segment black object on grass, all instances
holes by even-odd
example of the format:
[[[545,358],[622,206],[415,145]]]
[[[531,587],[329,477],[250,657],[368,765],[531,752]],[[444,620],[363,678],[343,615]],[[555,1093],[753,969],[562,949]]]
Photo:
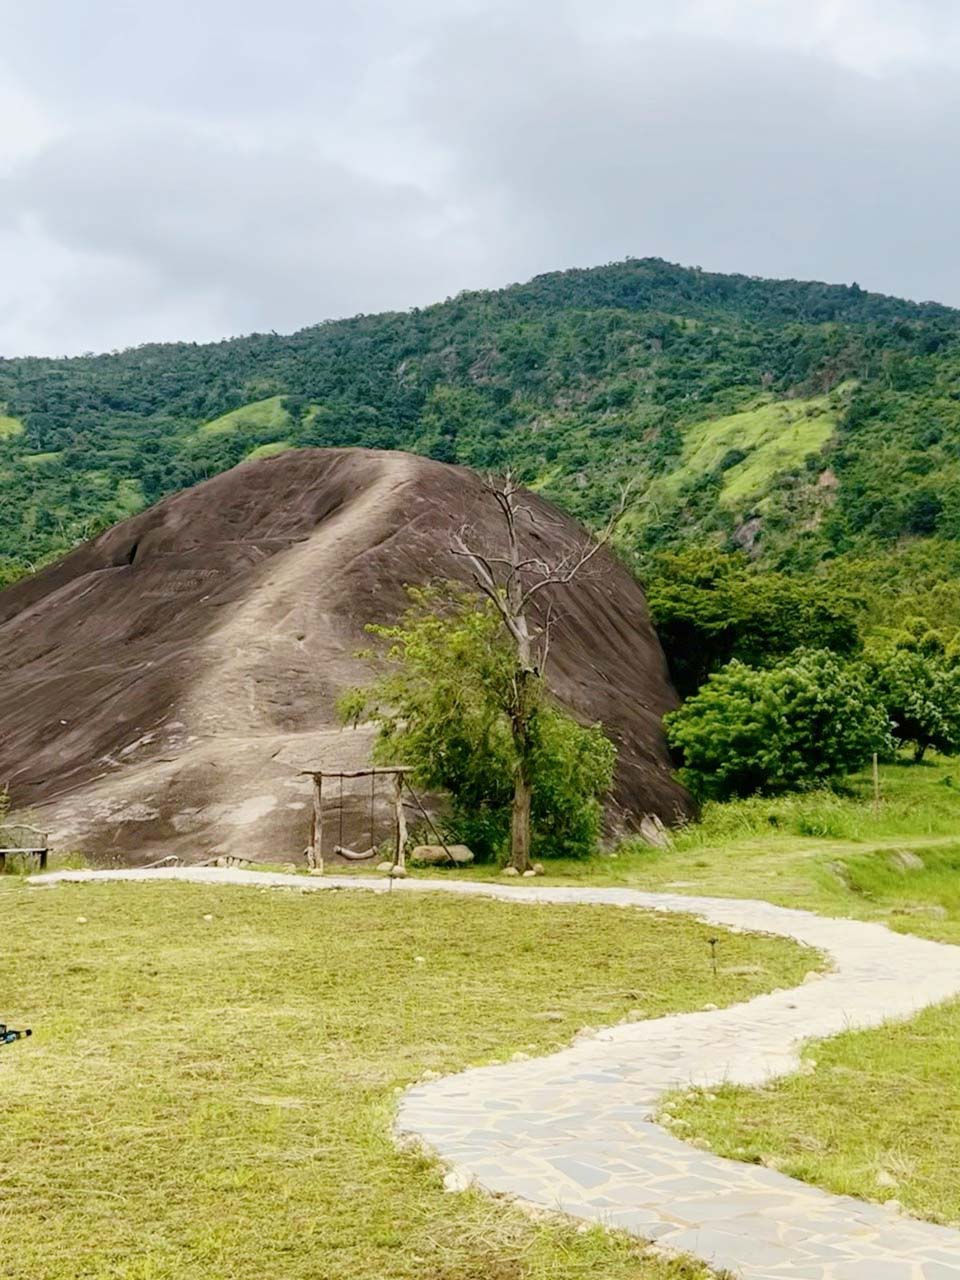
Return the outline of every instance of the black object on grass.
[[[718,974],[717,964],[716,947],[720,939],[716,937],[712,937],[707,940],[711,950],[711,957],[713,976],[716,978]]]
[[[6,1024],[0,1023],[0,1044],[9,1044],[32,1035],[32,1031],[28,1029],[20,1031],[7,1027]]]

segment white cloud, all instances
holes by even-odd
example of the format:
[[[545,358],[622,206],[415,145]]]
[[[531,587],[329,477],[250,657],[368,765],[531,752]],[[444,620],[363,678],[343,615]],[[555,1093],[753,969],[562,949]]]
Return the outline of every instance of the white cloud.
[[[5,40],[0,59],[0,129],[0,353],[82,351],[163,338],[209,338],[261,328],[290,329],[334,315],[424,303],[467,287],[493,286],[543,270],[643,253],[750,273],[859,280],[865,286],[960,303],[960,268],[952,260],[960,191],[952,166],[960,119],[960,12],[943,0],[678,0],[670,7],[628,0],[409,0],[403,7],[370,0],[351,6],[278,0],[266,9],[250,0],[169,0],[165,5],[37,0],[29,6],[0,1]]]

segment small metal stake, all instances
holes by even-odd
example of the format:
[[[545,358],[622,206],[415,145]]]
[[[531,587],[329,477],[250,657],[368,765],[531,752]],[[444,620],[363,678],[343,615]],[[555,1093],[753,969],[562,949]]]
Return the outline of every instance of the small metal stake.
[[[713,975],[716,978],[718,974],[716,947],[719,940],[716,936],[708,939],[708,944],[711,949],[711,959]]]

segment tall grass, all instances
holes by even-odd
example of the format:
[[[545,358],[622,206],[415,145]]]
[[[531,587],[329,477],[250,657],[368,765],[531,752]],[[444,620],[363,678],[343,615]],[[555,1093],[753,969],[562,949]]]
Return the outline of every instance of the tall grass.
[[[680,851],[778,835],[852,841],[882,840],[886,838],[960,835],[960,763],[938,758],[925,765],[898,763],[882,767],[879,805],[874,803],[870,774],[855,775],[838,791],[822,789],[776,797],[761,797],[705,804],[699,821],[683,828],[676,834],[675,847]]]

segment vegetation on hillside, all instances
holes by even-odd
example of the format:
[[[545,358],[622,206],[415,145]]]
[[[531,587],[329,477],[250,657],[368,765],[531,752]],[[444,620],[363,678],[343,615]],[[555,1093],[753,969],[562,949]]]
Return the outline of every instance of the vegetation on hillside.
[[[650,551],[709,542],[724,549],[744,545],[761,565],[796,571],[854,557],[883,555],[911,540],[937,537],[954,549],[960,533],[960,313],[931,304],[918,305],[843,286],[718,275],[647,259],[549,275],[497,292],[464,294],[433,307],[322,324],[290,336],[264,334],[207,345],[176,343],[68,360],[0,359],[0,575],[23,571],[143,505],[242,460],[290,445],[356,445],[408,449],[483,469],[507,467],[584,520],[596,522],[625,476],[650,497],[617,532],[622,551],[641,565]]]
[[[291,336],[265,334],[211,344],[168,344],[70,360],[0,359],[0,585],[149,502],[240,461],[300,445],[353,445],[410,449],[484,470],[504,468],[596,526],[626,479],[637,499],[615,532],[619,550],[645,578],[653,613],[680,693],[688,697],[732,659],[763,670],[806,648],[866,663],[903,740],[948,751],[960,742],[957,660],[960,625],[960,311],[869,294],[858,287],[718,275],[645,259],[552,274],[496,292],[468,293],[424,309],[324,323]],[[923,706],[904,682],[910,672],[922,678]],[[938,656],[923,638],[938,635]],[[914,641],[897,638],[908,622]]]

